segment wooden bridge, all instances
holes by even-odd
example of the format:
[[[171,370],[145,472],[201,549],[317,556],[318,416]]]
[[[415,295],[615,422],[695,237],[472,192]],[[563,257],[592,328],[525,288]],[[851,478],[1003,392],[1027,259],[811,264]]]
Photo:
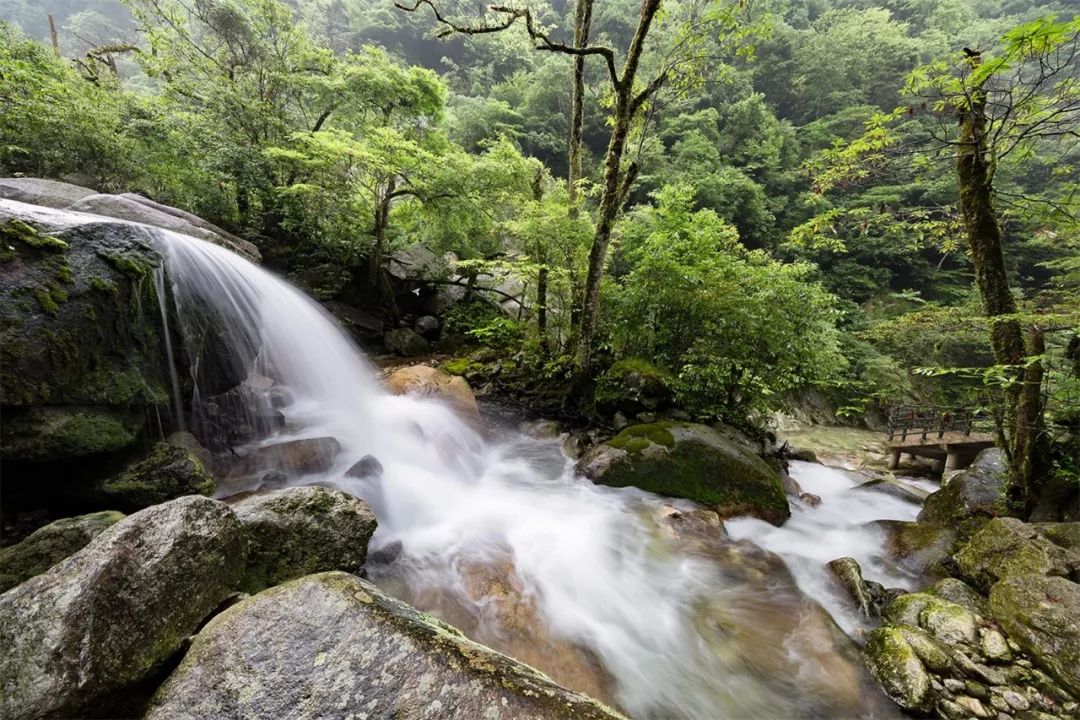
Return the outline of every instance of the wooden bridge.
[[[987,418],[977,413],[962,409],[953,409],[929,405],[905,405],[892,408],[889,414],[889,436],[887,444],[891,454],[889,469],[897,469],[902,454],[933,458],[938,471],[966,468],[981,450],[994,446],[996,437]]]

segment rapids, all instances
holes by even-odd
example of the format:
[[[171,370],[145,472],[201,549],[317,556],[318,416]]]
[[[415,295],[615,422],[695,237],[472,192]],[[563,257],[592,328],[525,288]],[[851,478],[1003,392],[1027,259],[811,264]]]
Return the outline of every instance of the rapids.
[[[823,562],[846,554],[859,558],[870,577],[902,585],[910,580],[887,566],[880,553],[881,538],[858,525],[879,517],[911,519],[917,509],[883,495],[848,493],[857,480],[843,472],[796,462],[792,472],[806,490],[822,496],[820,508],[798,507],[783,529],[748,520],[729,521],[732,539],[702,520],[691,504],[659,498],[637,490],[600,487],[576,476],[558,440],[536,440],[506,429],[484,438],[437,401],[388,395],[366,358],[321,307],[283,280],[225,249],[166,230],[149,230],[165,257],[166,299],[173,303],[185,343],[197,342],[188,319],[209,309],[225,324],[213,342],[251,365],[252,377],[273,378],[286,424],[269,442],[322,435],[337,438],[343,450],[326,473],[289,479],[292,484],[324,482],[362,497],[373,507],[379,522],[368,571],[373,581],[424,610],[438,614],[480,641],[534,664],[567,686],[596,695],[636,718],[741,718],[891,716],[893,712],[867,681],[850,639],[840,632],[818,602],[850,633],[860,627],[824,577]],[[385,468],[380,479],[352,479],[343,473],[368,453]],[[177,406],[196,406],[203,400],[196,382],[193,396]]]

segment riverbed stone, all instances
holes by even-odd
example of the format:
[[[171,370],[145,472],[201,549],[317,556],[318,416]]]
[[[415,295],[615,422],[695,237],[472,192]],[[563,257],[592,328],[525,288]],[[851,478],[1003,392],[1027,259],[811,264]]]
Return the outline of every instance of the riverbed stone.
[[[949,645],[973,643],[976,639],[977,623],[976,617],[962,606],[933,596],[931,600],[919,611],[919,626],[924,628],[939,640]]]
[[[943,526],[956,526],[974,519],[986,519],[1004,514],[1006,508],[1005,491],[1008,478],[1008,464],[1003,452],[997,448],[990,448],[980,452],[972,464],[948,483],[945,487],[929,496],[918,516],[920,522]]]
[[[294,477],[324,473],[332,467],[341,448],[339,441],[332,437],[317,437],[292,440],[250,448],[232,471],[234,475],[248,475],[274,470],[282,472],[289,476]]]
[[[215,480],[195,454],[186,448],[169,442],[161,442],[156,444],[148,454],[122,472],[103,481],[98,485],[97,492],[110,505],[131,511],[136,510],[186,495],[212,495],[215,489]]]
[[[990,593],[990,606],[993,617],[1036,663],[1074,695],[1080,695],[1080,586],[1062,577],[1030,574],[1012,576],[995,584]]]
[[[366,559],[368,543],[376,528],[375,515],[363,500],[338,490],[313,486],[301,486],[246,497],[232,506],[243,527],[249,541],[248,564],[244,589],[251,592],[305,575],[332,570],[358,572]]]
[[[633,486],[662,495],[686,498],[713,508],[724,518],[741,515],[750,515],[780,525],[791,515],[779,474],[746,444],[736,439],[733,432],[723,432],[705,425],[661,420],[655,424],[629,426],[611,440],[592,449],[577,463],[577,471],[597,483],[617,487]]]
[[[907,641],[897,627],[883,626],[868,633],[865,650],[868,667],[892,700],[905,709],[917,713],[927,713],[933,708],[934,700],[931,685],[931,678],[915,650]]]
[[[417,365],[396,369],[386,378],[386,386],[395,395],[415,395],[423,397],[434,397],[444,402],[463,418],[475,426],[479,426],[480,420],[479,410],[473,392],[465,378],[445,372],[433,367],[422,365]]]
[[[245,542],[239,521],[226,504],[199,496],[189,496],[140,511],[111,526],[80,551],[41,574],[0,596],[0,688],[0,708],[5,718],[73,717],[101,711],[107,697],[153,675],[183,644],[185,640],[234,588],[243,571]]]
[[[0,549],[0,593],[5,591],[47,570],[55,564],[77,552],[112,525],[124,518],[124,514],[116,511],[102,511],[54,521],[38,529],[19,543]]]
[[[885,548],[889,555],[903,567],[914,573],[931,577],[941,577],[945,572],[942,563],[950,558],[958,536],[957,530],[952,527],[943,527],[921,522],[910,522],[895,520],[881,520],[870,523],[871,527],[880,528],[885,534]]]
[[[429,353],[431,349],[430,343],[423,337],[412,329],[406,328],[400,328],[387,332],[384,336],[384,344],[389,351],[405,357],[423,355]]]
[[[1039,534],[1035,527],[1014,518],[994,518],[971,537],[969,541],[955,554],[954,558],[962,575],[978,587],[988,590],[995,582],[1016,575],[1031,573],[1075,577],[1080,571],[1080,555],[1050,541]]]
[[[369,583],[345,573],[335,572],[305,577],[265,591],[240,602],[217,616],[198,634],[183,661],[157,693],[146,716],[148,720],[176,720],[291,717],[302,707],[304,717],[445,719],[449,717],[468,718],[559,720],[611,720],[620,716],[595,701],[562,688],[537,671],[468,640],[455,629],[396,600]]]
[[[986,599],[963,581],[952,577],[944,578],[933,585],[928,591],[938,597],[959,605],[976,615],[984,616],[988,614],[988,608]]]
[[[855,604],[862,616],[866,618],[875,617],[880,614],[870,590],[863,578],[860,566],[854,558],[846,557],[830,561],[827,566],[834,577],[849,596],[854,600]]]

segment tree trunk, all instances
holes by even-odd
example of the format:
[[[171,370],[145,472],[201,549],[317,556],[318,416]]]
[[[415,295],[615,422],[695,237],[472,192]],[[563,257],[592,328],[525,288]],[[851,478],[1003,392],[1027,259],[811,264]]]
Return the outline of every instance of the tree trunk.
[[[391,201],[395,187],[395,182],[391,179],[387,185],[385,193],[378,203],[375,210],[372,232],[374,243],[372,253],[369,259],[369,283],[374,292],[378,305],[391,316],[397,318],[397,307],[389,281],[384,271],[383,266],[385,259],[386,239]]]
[[[536,248],[536,260],[540,265],[538,272],[536,297],[537,315],[537,325],[541,355],[548,356],[549,346],[547,332],[547,319],[548,264],[548,252],[541,241]],[[543,199],[543,190],[544,170],[542,166],[537,171],[534,177],[532,188],[534,202],[541,203]]]
[[[1020,320],[1016,317],[1018,309],[1009,285],[1000,226],[992,203],[993,173],[990,165],[986,133],[987,125],[985,92],[978,90],[973,95],[970,106],[960,112],[960,141],[956,163],[963,220],[985,314],[989,320],[991,346],[997,364],[1016,368],[1024,363],[1025,345]],[[1042,417],[1037,386],[1034,397],[1026,397],[1027,378],[1017,378],[1006,391],[1005,419],[1009,437],[1007,451],[1010,457],[1011,477],[1008,495],[1015,511],[1022,511],[1030,494],[1033,442],[1037,419]],[[979,64],[976,56],[971,64]],[[1041,381],[1041,366],[1038,372]]]
[[[568,172],[568,196],[570,217],[575,218],[578,214],[578,184],[582,174],[583,108],[583,100],[585,85],[585,56],[576,54],[573,59],[573,79],[571,101]],[[575,24],[574,47],[581,48],[587,44],[590,32],[593,0],[577,0],[575,10]]]
[[[614,89],[616,93],[614,123],[605,157],[603,185],[595,233],[590,253],[581,316],[577,358],[577,381],[572,384],[572,391],[579,392],[583,381],[588,378],[591,370],[593,347],[598,320],[600,287],[613,227],[621,206],[621,163],[635,107],[633,96],[634,83],[645,41],[652,22],[661,4],[661,0],[643,0],[635,35],[629,47],[621,75]]]

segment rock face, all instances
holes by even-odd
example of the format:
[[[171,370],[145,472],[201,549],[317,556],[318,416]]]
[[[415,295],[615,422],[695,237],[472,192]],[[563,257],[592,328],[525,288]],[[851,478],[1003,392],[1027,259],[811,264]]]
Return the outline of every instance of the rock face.
[[[113,525],[79,552],[0,597],[0,687],[4,688],[0,706],[4,717],[30,718],[83,715],[116,691],[148,677],[162,666],[236,585],[244,566],[244,539],[240,523],[226,504],[193,495],[143,510]]]
[[[997,448],[990,448],[979,453],[972,465],[952,480],[941,490],[930,495],[918,517],[918,521],[943,526],[956,526],[975,517],[991,518],[1003,514],[1008,465],[1001,450]]]
[[[254,591],[305,575],[332,570],[358,572],[365,561],[368,543],[376,528],[376,519],[369,507],[360,499],[340,491],[321,487],[305,486],[285,489],[244,499],[232,506],[249,540],[248,567],[245,589]]]
[[[55,521],[37,530],[18,544],[0,549],[0,593],[5,591],[47,570],[55,564],[79,551],[109,527],[124,518],[123,512],[104,511]]]
[[[996,584],[990,594],[990,606],[993,616],[1017,643],[1034,658],[1036,662],[1059,682],[1073,693],[1080,696],[1080,586],[1063,578],[1037,575],[1015,575]]]
[[[155,445],[148,455],[121,473],[105,480],[99,484],[98,491],[111,505],[128,510],[139,509],[186,495],[212,495],[215,488],[215,480],[192,451],[170,442],[162,442]]]
[[[618,487],[633,486],[662,495],[686,498],[715,509],[722,518],[748,514],[779,525],[791,515],[779,474],[746,445],[731,436],[707,426],[690,423],[660,422],[654,424],[629,426],[611,440],[589,451],[577,464],[578,472],[598,483]]]
[[[146,717],[152,720],[198,718],[337,717],[406,718],[410,720],[456,718],[526,719],[611,719],[619,716],[592,700],[559,687],[533,669],[469,641],[452,628],[393,599],[375,587],[346,573],[326,573],[303,578],[265,591],[226,610],[200,632],[181,664],[157,693]]]
[[[0,198],[51,208],[60,209],[68,207],[84,198],[97,194],[97,190],[53,180],[34,178],[2,178],[0,182]]]
[[[150,247],[144,231],[135,226],[105,221],[76,225],[55,211],[0,199],[0,406],[4,419],[0,440],[0,450],[7,461],[53,461],[118,451],[136,441],[146,423],[147,407],[168,404],[168,374],[151,274],[161,261]]]
[[[418,365],[397,369],[386,378],[387,388],[395,395],[409,394],[434,397],[443,401],[465,419],[479,425],[480,419],[479,411],[474,394],[465,379],[428,366]]]
[[[954,558],[962,575],[977,587],[987,590],[996,582],[1013,576],[1030,574],[1043,575],[1053,575],[1077,578],[1080,574],[1080,555],[1056,544],[1039,534],[1034,526],[1025,523],[1015,518],[996,518],[985,525],[955,554]]]
[[[389,351],[405,357],[423,355],[431,351],[430,343],[416,332],[408,328],[399,328],[386,333],[384,337],[384,344]]]

